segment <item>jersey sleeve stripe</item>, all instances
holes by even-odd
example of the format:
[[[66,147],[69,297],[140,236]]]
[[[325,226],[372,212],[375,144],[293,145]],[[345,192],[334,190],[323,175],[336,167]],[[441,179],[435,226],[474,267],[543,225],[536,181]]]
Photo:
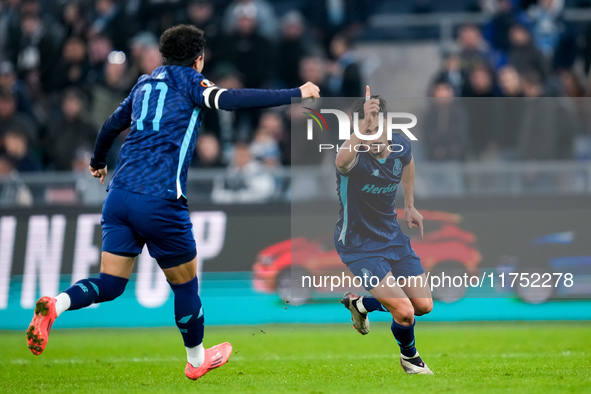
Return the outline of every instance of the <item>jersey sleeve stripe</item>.
[[[344,245],[346,241],[346,235],[348,223],[348,192],[347,187],[348,189],[348,182],[349,178],[340,174],[340,194],[341,202],[343,206],[343,219],[342,230],[339,237],[338,241],[341,241]]]
[[[205,89],[203,93],[204,101],[206,107],[211,108],[209,109],[213,108],[211,104],[209,104],[214,102],[212,101],[210,102],[211,93],[218,90],[218,88],[212,87]]]
[[[214,104],[216,109],[219,109],[219,99],[222,93],[226,91],[228,89],[220,89],[216,92],[215,93]]]

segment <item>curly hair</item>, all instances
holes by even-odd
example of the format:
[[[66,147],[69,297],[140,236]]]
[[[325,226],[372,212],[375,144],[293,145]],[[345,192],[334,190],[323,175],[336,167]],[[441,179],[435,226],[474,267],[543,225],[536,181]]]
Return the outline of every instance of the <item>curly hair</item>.
[[[166,30],[162,35],[160,39],[159,49],[162,56],[164,65],[168,65],[191,66],[196,59],[202,54],[206,43],[204,32],[200,29],[191,25],[177,25]]]

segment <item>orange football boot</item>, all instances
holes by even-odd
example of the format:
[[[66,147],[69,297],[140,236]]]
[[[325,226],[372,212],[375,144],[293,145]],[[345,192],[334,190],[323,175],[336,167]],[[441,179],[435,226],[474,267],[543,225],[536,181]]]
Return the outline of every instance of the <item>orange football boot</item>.
[[[30,351],[35,355],[40,355],[45,349],[48,339],[49,333],[57,316],[55,305],[56,303],[56,299],[52,297],[44,296],[37,301],[33,318],[27,331],[27,340]]]
[[[185,375],[190,379],[195,380],[204,375],[208,372],[225,364],[228,360],[232,352],[232,348],[231,343],[225,342],[205,350],[205,355],[203,364],[196,368],[189,363],[187,363],[185,370]]]

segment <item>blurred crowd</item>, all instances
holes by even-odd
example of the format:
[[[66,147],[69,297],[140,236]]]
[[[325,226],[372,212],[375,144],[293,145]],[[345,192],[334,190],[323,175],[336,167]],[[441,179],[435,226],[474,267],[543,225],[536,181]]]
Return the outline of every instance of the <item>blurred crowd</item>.
[[[491,14],[485,26],[465,25],[458,28],[456,44],[444,50],[440,69],[432,80],[429,95],[436,98],[425,120],[429,125],[422,140],[426,158],[432,161],[544,160],[591,159],[591,112],[590,101],[583,98],[591,96],[591,80],[589,74],[591,59],[591,24],[584,28],[564,20],[563,0],[491,0],[484,2],[485,10]],[[479,98],[460,100],[451,101],[452,97]],[[491,98],[506,98],[499,101]]]
[[[48,170],[85,172],[98,131],[102,124],[126,96],[140,75],[149,73],[163,64],[158,48],[158,38],[165,29],[180,23],[192,24],[204,30],[207,38],[205,76],[223,88],[293,88],[309,80],[319,85],[324,96],[358,96],[361,92],[360,70],[352,51],[352,42],[359,35],[372,7],[371,0],[304,0],[296,2],[298,8],[284,7],[280,11],[268,0],[0,0],[0,176],[11,173]],[[289,138],[285,109],[268,111],[207,111],[192,165],[210,168],[232,166],[238,168],[273,167],[290,163]],[[117,140],[107,166],[114,168],[118,149],[125,137],[125,133]]]
[[[72,171],[85,175],[99,127],[124,99],[140,75],[150,73],[163,63],[158,48],[158,36],[167,28],[181,22],[203,28],[207,37],[205,76],[223,88],[290,88],[309,80],[320,86],[322,97],[351,97],[363,95],[362,60],[356,54],[354,43],[365,32],[368,17],[392,0],[85,0],[0,0],[0,176],[45,170]],[[571,98],[584,98],[591,92],[588,76],[591,65],[591,28],[582,28],[564,20],[563,0],[481,0],[478,6],[490,15],[486,24],[459,26],[455,45],[443,51],[440,70],[432,77],[428,95],[435,97],[424,119],[424,132],[416,153],[431,161],[591,159],[590,119],[589,106]],[[259,194],[273,193],[272,181],[249,175],[291,163],[288,107],[261,111],[207,111],[194,154],[193,166],[203,168],[227,168],[228,178],[213,186],[214,199],[224,203],[249,198],[246,192],[235,195],[234,191],[257,190]],[[118,149],[126,137],[124,132],[115,144],[107,165],[113,170]],[[562,97],[548,100],[518,100],[523,97]],[[452,97],[479,97],[461,103]],[[484,100],[500,96],[516,100]],[[423,5],[431,1],[414,0]]]

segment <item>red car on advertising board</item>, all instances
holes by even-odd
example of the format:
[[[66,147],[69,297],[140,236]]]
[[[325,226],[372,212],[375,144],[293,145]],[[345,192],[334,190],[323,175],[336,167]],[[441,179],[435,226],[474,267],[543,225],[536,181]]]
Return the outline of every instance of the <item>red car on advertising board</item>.
[[[260,251],[253,267],[255,291],[277,294],[285,301],[304,303],[322,293],[327,293],[331,289],[324,287],[298,290],[297,296],[291,297],[291,281],[306,275],[315,276],[342,274],[351,275],[340,259],[330,239],[330,248],[319,240],[311,240],[300,237],[279,242]],[[412,246],[420,258],[426,271],[435,274],[444,272],[448,275],[478,275],[478,266],[481,260],[481,255],[476,245],[476,236],[472,233],[461,229],[458,225],[461,220],[461,215],[436,211],[420,211],[424,217],[426,232],[423,239],[418,236],[411,236]],[[465,288],[434,288],[434,297],[447,302],[452,302],[462,298],[466,290]],[[399,220],[404,220],[404,211],[397,210]]]

